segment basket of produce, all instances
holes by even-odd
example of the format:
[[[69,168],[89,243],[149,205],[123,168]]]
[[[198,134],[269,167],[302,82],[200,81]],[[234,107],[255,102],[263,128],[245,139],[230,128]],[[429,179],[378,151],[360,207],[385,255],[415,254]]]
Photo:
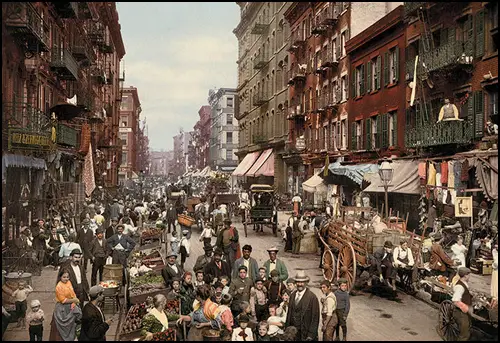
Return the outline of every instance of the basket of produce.
[[[127,334],[141,330],[141,323],[142,319],[147,312],[146,303],[142,303],[136,304],[130,308],[128,312],[122,328],[122,333]]]
[[[154,273],[148,272],[146,274],[132,278],[130,282],[130,285],[131,289],[141,286],[148,285],[155,285],[159,284],[162,285],[164,284],[164,280],[162,276],[160,275],[155,275]]]
[[[181,214],[179,215],[178,216],[178,220],[179,224],[188,227],[190,227],[195,224],[196,220],[188,215]]]
[[[155,341],[176,341],[176,330],[172,328],[168,328],[167,330],[153,334],[153,336],[152,340]]]
[[[109,296],[113,296],[117,294],[119,291],[120,287],[120,283],[114,280],[106,280],[108,281],[103,281],[98,284],[104,288],[103,294],[105,297]]]

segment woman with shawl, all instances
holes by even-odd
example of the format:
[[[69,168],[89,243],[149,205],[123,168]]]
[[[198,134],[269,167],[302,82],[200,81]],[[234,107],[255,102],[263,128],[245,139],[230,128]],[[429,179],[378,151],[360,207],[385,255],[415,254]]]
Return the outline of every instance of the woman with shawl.
[[[193,305],[194,310],[188,315],[182,315],[178,321],[178,324],[182,324],[182,321],[191,322],[191,326],[187,337],[187,341],[203,341],[202,329],[209,328],[216,330],[220,330],[220,325],[217,319],[220,311],[217,304],[210,300],[210,286],[205,284],[198,287],[196,291],[196,299]]]
[[[54,341],[74,341],[76,337],[77,326],[76,322],[82,318],[82,312],[80,306],[80,302],[75,293],[70,280],[69,271],[66,269],[61,269],[58,275],[58,282],[55,289],[56,297],[56,303],[53,315],[49,340]]]
[[[153,301],[154,307],[149,310],[147,314],[143,317],[142,321],[142,325],[141,336],[145,337],[144,340],[153,340],[154,334],[162,332],[168,330],[168,319],[165,310],[167,302],[167,298],[162,294],[158,294],[154,296]]]

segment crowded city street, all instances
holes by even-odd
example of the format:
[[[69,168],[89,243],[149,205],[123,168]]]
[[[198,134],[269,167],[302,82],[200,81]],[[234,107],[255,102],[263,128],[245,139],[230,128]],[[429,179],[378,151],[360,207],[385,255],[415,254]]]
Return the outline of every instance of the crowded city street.
[[[498,2],[479,2],[49,2],[2,2],[2,341],[498,341]]]

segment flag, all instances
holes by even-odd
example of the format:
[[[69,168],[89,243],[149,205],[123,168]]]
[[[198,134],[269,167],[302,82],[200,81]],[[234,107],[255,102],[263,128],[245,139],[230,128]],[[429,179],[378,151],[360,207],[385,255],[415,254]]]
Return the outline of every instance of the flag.
[[[85,188],[85,193],[89,198],[96,187],[95,180],[93,162],[92,149],[91,142],[89,142],[89,147],[87,153],[85,157],[83,172],[83,181]]]

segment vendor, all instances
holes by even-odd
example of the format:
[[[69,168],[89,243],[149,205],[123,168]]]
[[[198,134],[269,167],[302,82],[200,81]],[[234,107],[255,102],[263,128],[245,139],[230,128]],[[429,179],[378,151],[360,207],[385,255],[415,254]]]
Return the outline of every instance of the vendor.
[[[440,232],[436,232],[432,238],[431,254],[430,259],[429,266],[431,269],[436,271],[451,279],[455,273],[453,268],[456,264],[446,253],[441,245],[443,238]]]
[[[119,224],[116,228],[116,234],[111,237],[107,242],[109,250],[112,250],[113,264],[122,264],[125,268],[127,265],[127,259],[130,253],[135,247],[136,243],[133,239],[123,233],[124,229],[124,224]]]
[[[452,302],[456,307],[454,310],[453,315],[459,327],[459,334],[456,341],[467,341],[470,336],[471,319],[469,313],[473,312],[472,303],[472,297],[467,284],[471,270],[465,267],[460,267],[458,273],[460,278],[456,285],[453,288]]]
[[[153,297],[154,307],[142,318],[142,325],[141,336],[143,336],[145,340],[153,340],[154,334],[162,332],[168,330],[168,321],[166,313],[164,312],[167,302],[166,297],[162,294],[158,294]]]

